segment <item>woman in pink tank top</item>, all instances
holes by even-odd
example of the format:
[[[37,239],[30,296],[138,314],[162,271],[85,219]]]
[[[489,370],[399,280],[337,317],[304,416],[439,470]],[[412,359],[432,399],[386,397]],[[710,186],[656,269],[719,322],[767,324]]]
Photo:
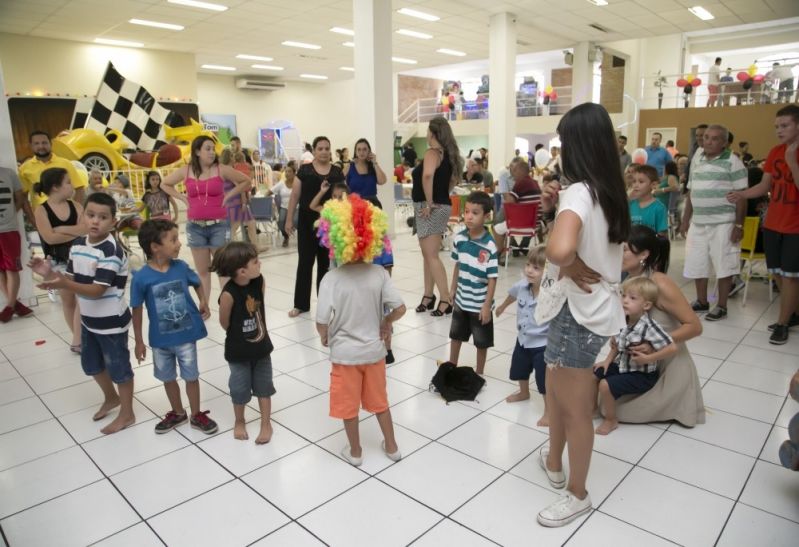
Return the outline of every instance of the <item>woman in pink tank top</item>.
[[[211,280],[210,265],[214,252],[231,238],[225,203],[235,196],[248,191],[251,186],[250,178],[228,166],[220,165],[216,156],[214,142],[210,136],[201,136],[194,139],[191,146],[191,161],[186,169],[178,169],[164,178],[161,186],[166,193],[184,202],[187,206],[187,216],[186,233],[196,269],[201,278],[206,297],[210,296]],[[186,194],[182,194],[174,187],[185,180]],[[235,185],[227,194],[224,190],[226,179]]]

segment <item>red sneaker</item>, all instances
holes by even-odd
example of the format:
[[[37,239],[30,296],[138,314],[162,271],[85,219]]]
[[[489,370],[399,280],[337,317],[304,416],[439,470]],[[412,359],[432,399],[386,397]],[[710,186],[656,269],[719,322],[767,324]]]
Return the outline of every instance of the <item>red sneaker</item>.
[[[0,322],[5,323],[9,322],[12,318],[14,313],[13,307],[7,306],[0,312]]]
[[[22,302],[17,301],[14,306],[14,311],[18,316],[23,317],[27,316],[33,313],[33,310],[26,306],[21,303]]]

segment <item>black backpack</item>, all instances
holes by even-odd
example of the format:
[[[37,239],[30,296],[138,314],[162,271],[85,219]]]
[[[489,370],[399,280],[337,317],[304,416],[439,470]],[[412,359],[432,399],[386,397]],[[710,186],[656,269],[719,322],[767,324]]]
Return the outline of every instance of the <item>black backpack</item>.
[[[430,383],[430,390],[435,389],[448,403],[454,401],[461,400],[474,401],[477,395],[485,384],[485,379],[478,375],[471,367],[457,366],[450,362],[445,362],[440,364]]]

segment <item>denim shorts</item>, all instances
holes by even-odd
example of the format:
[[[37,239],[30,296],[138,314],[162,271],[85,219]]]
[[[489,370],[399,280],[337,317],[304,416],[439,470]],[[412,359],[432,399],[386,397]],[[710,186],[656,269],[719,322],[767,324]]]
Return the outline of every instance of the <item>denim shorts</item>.
[[[196,342],[190,342],[176,346],[161,348],[152,347],[154,367],[154,374],[155,378],[162,382],[171,382],[176,380],[177,377],[176,370],[177,365],[180,369],[180,377],[185,381],[196,381],[199,377],[199,373],[197,361],[197,351]]]
[[[98,334],[90,331],[83,325],[81,331],[81,365],[85,374],[90,376],[94,376],[107,370],[112,381],[117,384],[125,383],[133,379],[133,372],[131,366],[128,344],[129,342],[128,331],[116,334]]]
[[[571,314],[567,300],[561,310],[550,322],[547,344],[544,359],[547,365],[581,369],[593,367],[599,352],[609,337],[595,334],[577,322]]]
[[[272,379],[273,377],[271,358],[267,356],[256,360],[237,362],[229,362],[230,373],[229,388],[233,404],[240,405],[247,404],[253,396],[260,398],[268,398],[276,393]]]
[[[186,231],[188,246],[191,248],[205,248],[216,249],[222,247],[230,238],[230,226],[227,220],[223,220],[217,223],[207,225],[191,221],[186,222]]]

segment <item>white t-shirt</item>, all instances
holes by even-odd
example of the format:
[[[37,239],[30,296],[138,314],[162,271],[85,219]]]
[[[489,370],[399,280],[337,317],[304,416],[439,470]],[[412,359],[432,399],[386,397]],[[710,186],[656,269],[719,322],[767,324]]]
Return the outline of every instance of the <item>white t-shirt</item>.
[[[720,82],[720,66],[715,64],[710,66],[708,73],[708,85],[718,85]]]
[[[330,350],[330,359],[332,363],[347,365],[371,364],[382,360],[386,354],[386,349],[379,331],[385,308],[392,310],[404,304],[400,293],[393,284],[389,275],[382,266],[361,263],[344,265],[330,271],[325,275],[319,288],[316,321],[328,325],[328,343]]]
[[[609,226],[599,202],[594,203],[587,185],[583,183],[574,183],[560,193],[558,215],[569,209],[578,215],[582,222],[577,252],[585,264],[601,275],[601,281],[591,286],[592,292],[586,293],[567,277],[565,287],[570,310],[577,322],[598,335],[609,336],[617,333],[626,325],[625,318],[618,290],[621,274],[623,251],[623,245],[619,243],[610,243],[607,237]]]
[[[281,181],[272,188],[273,193],[278,196],[280,203],[280,208],[287,210],[292,189],[286,186],[285,181]]]

